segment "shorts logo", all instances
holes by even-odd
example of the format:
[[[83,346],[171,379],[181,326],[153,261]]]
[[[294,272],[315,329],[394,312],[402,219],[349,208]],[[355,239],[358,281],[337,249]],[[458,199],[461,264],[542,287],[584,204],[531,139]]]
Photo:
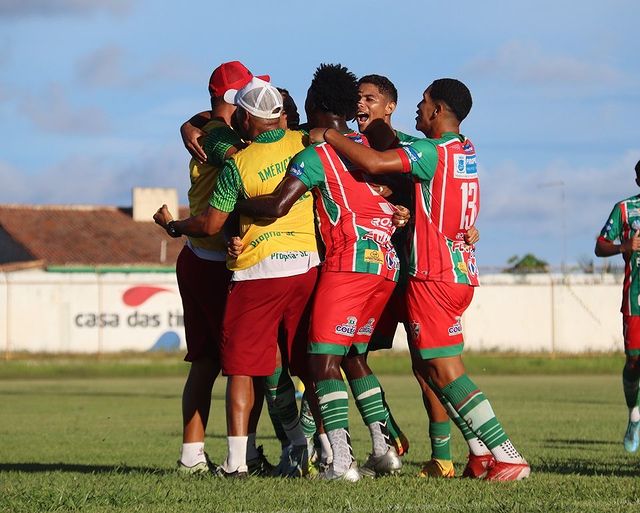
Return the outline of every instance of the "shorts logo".
[[[352,337],[355,335],[357,327],[357,318],[354,316],[347,316],[347,322],[343,324],[337,325],[335,328],[335,333],[341,335]]]
[[[456,336],[462,333],[462,326],[460,322],[460,319],[461,318],[457,317],[455,322],[452,326],[448,328],[448,335],[451,336]]]
[[[366,324],[360,328],[357,332],[358,335],[368,335],[370,336],[373,332],[374,328],[375,318],[369,318]]]
[[[373,249],[365,249],[364,254],[364,261],[368,263],[373,263],[381,265],[385,263],[384,255],[381,251]]]
[[[420,334],[420,323],[416,321],[411,321],[410,325],[411,329],[411,334],[410,332],[411,337],[413,340],[417,340]]]

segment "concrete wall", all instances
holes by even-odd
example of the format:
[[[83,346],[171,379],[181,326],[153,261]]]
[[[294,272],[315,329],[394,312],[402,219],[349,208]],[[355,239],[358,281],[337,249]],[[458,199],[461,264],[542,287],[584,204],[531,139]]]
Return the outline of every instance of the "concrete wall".
[[[156,349],[178,350],[185,348],[182,308],[174,273],[93,274],[89,273],[48,273],[41,271],[0,272],[0,351],[7,353],[18,351],[88,353],[125,351],[145,351]],[[501,274],[483,276],[471,306],[462,318],[467,349],[478,350],[571,352],[622,350],[621,316],[619,312],[622,276],[609,275],[543,275],[515,276]],[[406,333],[399,327],[396,337],[396,349],[406,349]]]

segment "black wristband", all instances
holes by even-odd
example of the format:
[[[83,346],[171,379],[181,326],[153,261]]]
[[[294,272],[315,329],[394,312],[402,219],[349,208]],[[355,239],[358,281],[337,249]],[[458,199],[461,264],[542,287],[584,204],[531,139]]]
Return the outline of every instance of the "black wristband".
[[[176,226],[175,225],[175,221],[173,220],[166,224],[166,230],[169,235],[174,238],[177,238],[181,236],[181,235]]]
[[[326,143],[327,142],[326,137],[326,135],[327,131],[331,129],[331,127],[328,128],[327,127],[323,133],[323,139]]]

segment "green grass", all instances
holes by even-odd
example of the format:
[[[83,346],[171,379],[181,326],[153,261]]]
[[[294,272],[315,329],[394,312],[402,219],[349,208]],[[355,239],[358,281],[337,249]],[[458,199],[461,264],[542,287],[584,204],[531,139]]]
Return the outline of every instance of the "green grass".
[[[180,377],[184,375],[186,366],[182,359],[183,355],[178,353],[124,353],[93,355],[55,355],[19,353],[6,355],[0,362],[0,379],[44,379],[60,377],[69,378],[124,377]],[[469,352],[464,355],[465,364],[470,374],[477,375],[513,375],[620,374],[624,360],[622,353],[612,353],[581,355],[520,354],[500,353],[477,353]],[[408,353],[374,352],[370,357],[371,365],[378,373],[392,375],[406,375],[410,366]]]
[[[401,476],[349,484],[253,478],[242,482],[177,475],[173,470],[180,446],[180,397],[183,381],[181,377],[14,379],[0,380],[0,512],[72,511],[93,512],[226,512],[311,512],[318,511],[389,512],[412,511],[462,512],[509,511],[615,512],[640,511],[640,455],[626,455],[620,442],[627,421],[618,369],[622,362],[619,357],[615,374],[585,375],[495,375],[479,372],[474,376],[489,398],[513,441],[533,466],[532,478],[519,483],[493,483],[463,480],[425,480],[414,477],[428,453],[425,416],[413,378],[408,375],[380,375],[395,416],[411,439],[411,449]],[[207,450],[214,461],[222,461],[225,451],[223,403],[224,379],[220,379],[215,388]],[[367,431],[352,406],[351,424],[355,453],[361,462],[370,448]],[[269,459],[275,460],[280,450],[264,414],[258,433]],[[466,454],[463,439],[454,431],[453,444],[457,472],[461,474]],[[375,358],[372,365],[380,367],[383,359]]]

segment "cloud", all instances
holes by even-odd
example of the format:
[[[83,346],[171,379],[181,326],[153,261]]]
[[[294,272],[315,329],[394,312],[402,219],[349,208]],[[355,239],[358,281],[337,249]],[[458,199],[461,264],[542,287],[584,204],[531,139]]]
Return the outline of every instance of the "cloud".
[[[496,229],[501,231],[518,232],[527,237],[556,236],[565,227],[567,237],[581,236],[594,238],[604,223],[615,202],[636,193],[633,169],[640,156],[640,147],[612,160],[607,167],[576,166],[567,161],[557,160],[534,172],[522,169],[512,162],[504,162],[491,168],[482,169],[481,182],[482,200],[480,217],[483,223],[489,223]]]
[[[78,61],[75,68],[76,77],[82,84],[92,87],[112,87],[135,88],[151,83],[167,81],[174,82],[192,82],[202,78],[199,74],[199,67],[183,56],[167,54],[159,57],[145,66],[137,66],[134,73],[127,72],[126,67],[127,54],[124,49],[115,45],[109,45],[91,52]]]
[[[110,155],[103,154],[85,155],[73,155],[37,173],[19,169],[9,163],[0,161],[0,181],[5,184],[0,190],[0,203],[43,204],[82,204],[130,206],[132,188],[137,186],[148,187],[174,187],[178,189],[179,197],[184,203],[189,183],[186,151],[182,147],[165,145],[160,147],[147,147],[139,150],[139,158],[123,158],[118,161]]]
[[[106,132],[109,128],[109,123],[105,112],[95,107],[76,108],[70,104],[61,86],[53,83],[42,95],[35,98],[31,96],[25,96],[20,107],[22,113],[40,129],[47,132],[65,134],[98,134]]]
[[[519,84],[532,84],[537,85],[554,84],[579,85],[592,84],[618,84],[623,82],[624,76],[622,72],[600,61],[594,60],[583,60],[559,53],[545,53],[537,44],[518,41],[511,41],[499,48],[494,55],[476,58],[465,67],[467,71],[479,76],[487,76],[493,79],[501,77]]]
[[[15,18],[22,17],[39,16],[62,15],[86,15],[98,11],[106,11],[116,15],[121,15],[129,13],[133,0],[0,0],[0,16],[11,17]]]
[[[126,80],[122,67],[123,58],[124,52],[122,48],[115,46],[106,46],[91,53],[80,59],[76,66],[76,74],[79,80],[83,83],[90,86],[117,86],[123,84]]]

